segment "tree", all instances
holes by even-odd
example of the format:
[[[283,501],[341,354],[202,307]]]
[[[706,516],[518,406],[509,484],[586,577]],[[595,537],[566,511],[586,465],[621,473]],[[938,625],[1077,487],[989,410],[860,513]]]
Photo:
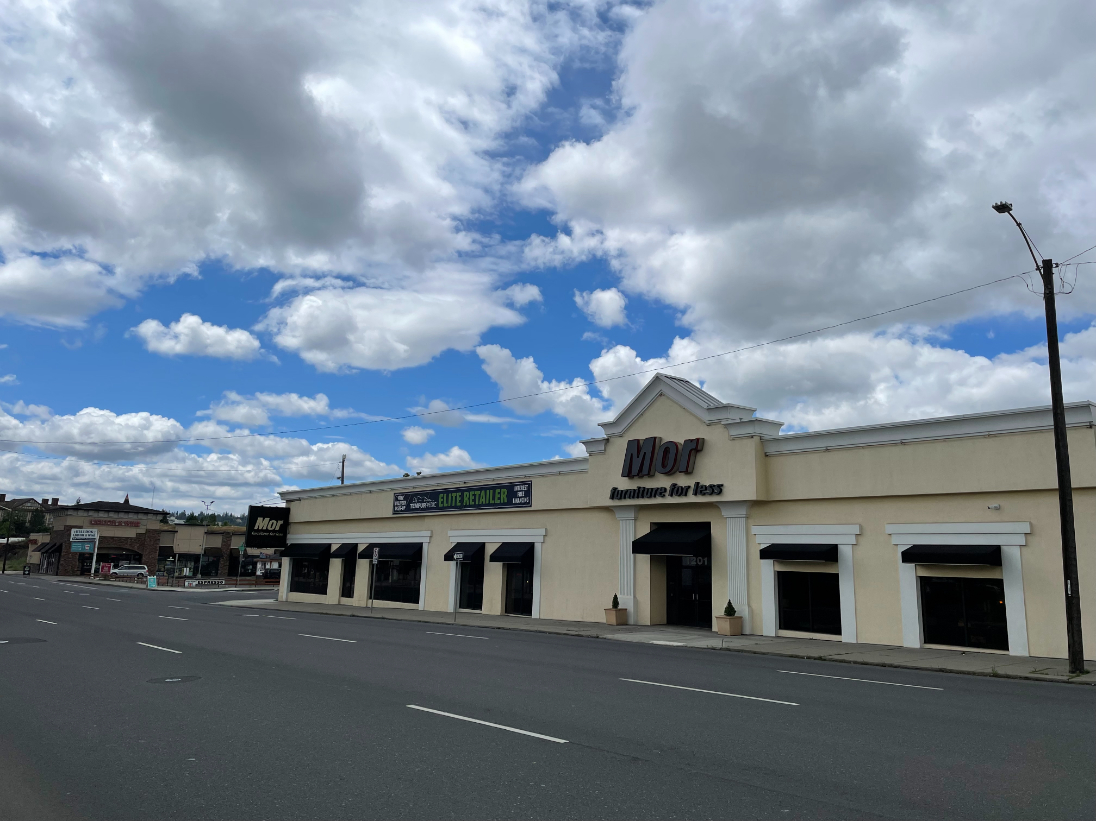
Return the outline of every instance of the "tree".
[[[28,530],[31,533],[41,532],[45,530],[46,526],[46,519],[45,512],[39,508],[34,510],[29,517]]]

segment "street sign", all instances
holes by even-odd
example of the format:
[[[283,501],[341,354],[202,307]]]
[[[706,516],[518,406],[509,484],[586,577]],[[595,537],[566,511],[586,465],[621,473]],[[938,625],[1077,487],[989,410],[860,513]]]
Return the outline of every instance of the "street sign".
[[[74,542],[79,541],[95,541],[98,536],[98,530],[91,528],[79,529],[81,528],[73,528],[70,535],[70,540]]]
[[[157,579],[155,575],[149,575],[147,578],[147,589],[153,589],[157,587]]]
[[[376,565],[379,560],[379,553],[380,551],[378,547],[374,547],[372,557],[372,564]]]
[[[100,569],[99,571],[100,575],[109,575],[113,567],[112,563],[104,562],[100,564]]]
[[[464,552],[457,552],[453,554],[453,561],[460,562],[464,561]]]

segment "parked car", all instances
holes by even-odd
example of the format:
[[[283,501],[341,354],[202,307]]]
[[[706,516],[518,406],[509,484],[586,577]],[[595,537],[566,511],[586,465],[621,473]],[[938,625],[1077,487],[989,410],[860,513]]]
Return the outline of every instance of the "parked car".
[[[148,576],[148,568],[144,565],[130,564],[132,565],[122,565],[112,569],[110,575],[110,579],[125,578],[140,578]]]

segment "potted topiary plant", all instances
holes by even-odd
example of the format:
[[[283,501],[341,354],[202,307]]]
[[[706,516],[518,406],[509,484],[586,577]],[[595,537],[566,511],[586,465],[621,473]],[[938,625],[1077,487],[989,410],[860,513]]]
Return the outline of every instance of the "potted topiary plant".
[[[612,600],[612,606],[605,609],[606,624],[617,626],[627,624],[627,608],[620,608],[618,596],[614,594]]]
[[[741,616],[736,615],[736,610],[729,599],[722,616],[716,616],[717,629],[718,635],[733,636],[742,635],[742,624],[743,620]]]

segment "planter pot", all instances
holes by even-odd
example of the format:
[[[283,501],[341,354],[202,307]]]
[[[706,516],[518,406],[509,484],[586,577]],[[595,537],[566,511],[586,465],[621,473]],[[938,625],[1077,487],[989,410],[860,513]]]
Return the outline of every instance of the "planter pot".
[[[627,608],[605,608],[606,624],[611,625],[619,626],[628,624],[627,615]]]
[[[743,618],[740,616],[732,616],[716,615],[717,631],[718,635],[731,636],[737,636],[742,635],[742,630]]]

